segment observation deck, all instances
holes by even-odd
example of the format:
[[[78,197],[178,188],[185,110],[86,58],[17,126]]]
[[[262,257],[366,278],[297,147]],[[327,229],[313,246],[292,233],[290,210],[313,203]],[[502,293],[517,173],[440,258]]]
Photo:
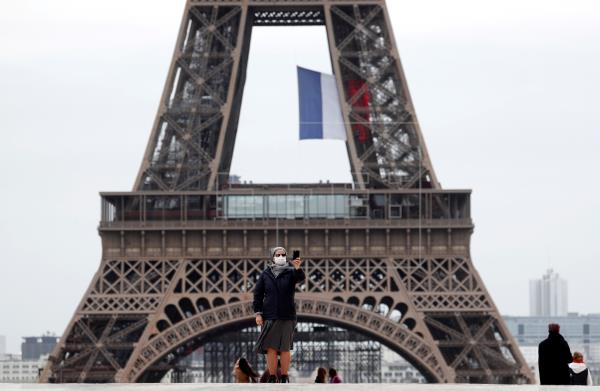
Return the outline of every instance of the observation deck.
[[[101,193],[102,202],[100,230],[155,228],[168,229],[191,228],[210,228],[244,227],[249,229],[273,225],[274,221],[286,228],[301,228],[305,226],[352,227],[421,227],[428,228],[443,227],[472,228],[470,208],[471,190],[443,190],[421,189],[397,190],[356,190],[344,185],[318,186],[288,186],[259,185],[231,187],[216,191],[170,192],[111,192]]]

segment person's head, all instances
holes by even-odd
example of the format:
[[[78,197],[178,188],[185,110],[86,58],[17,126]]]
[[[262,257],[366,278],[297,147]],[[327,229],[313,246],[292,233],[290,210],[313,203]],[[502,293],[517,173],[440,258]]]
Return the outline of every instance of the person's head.
[[[574,352],[573,355],[573,362],[578,363],[582,363],[584,362],[584,358],[582,353],[578,352]]]
[[[319,367],[317,371],[317,378],[323,380],[323,381],[326,379],[327,375],[327,371],[325,368]]]
[[[551,333],[559,333],[560,331],[560,325],[556,323],[550,323],[548,326],[548,332]]]
[[[287,253],[284,247],[274,247],[272,251],[272,262],[276,265],[282,266],[286,264],[287,262]]]
[[[337,374],[337,373],[336,369],[332,368],[329,368],[329,377],[332,378],[336,376]]]

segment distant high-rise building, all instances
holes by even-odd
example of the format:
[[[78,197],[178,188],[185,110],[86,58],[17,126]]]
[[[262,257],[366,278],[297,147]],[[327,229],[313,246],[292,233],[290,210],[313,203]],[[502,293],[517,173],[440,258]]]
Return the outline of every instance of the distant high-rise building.
[[[566,316],[568,312],[568,306],[567,302],[568,296],[568,292],[567,281],[561,278],[551,268],[540,279],[530,280],[530,316]]]
[[[23,337],[24,341],[21,345],[22,360],[39,360],[42,356],[50,354],[58,341],[58,337],[54,336],[45,335],[40,337]]]
[[[6,338],[4,335],[0,335],[0,358],[2,358],[6,353]]]

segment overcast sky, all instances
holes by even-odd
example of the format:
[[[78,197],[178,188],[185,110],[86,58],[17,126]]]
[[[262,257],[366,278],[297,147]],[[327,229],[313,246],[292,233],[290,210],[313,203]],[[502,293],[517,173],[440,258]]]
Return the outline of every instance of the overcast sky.
[[[593,0],[392,0],[389,8],[403,64],[422,128],[438,177],[445,188],[473,188],[472,209],[476,229],[471,242],[474,261],[502,314],[523,315],[528,314],[528,280],[542,275],[551,266],[569,281],[569,310],[587,313],[599,312],[600,223],[600,118],[600,2]],[[40,334],[48,330],[61,335],[100,262],[100,241],[96,230],[99,217],[99,191],[128,191],[132,187],[152,125],[174,45],[185,0],[1,0],[0,5],[0,207],[0,334],[7,335],[9,351],[19,352],[20,336]],[[297,141],[296,65],[330,72],[324,28],[255,28],[244,100],[232,171],[245,179],[264,182],[348,181],[349,164],[342,141]],[[273,166],[274,149],[288,158]]]

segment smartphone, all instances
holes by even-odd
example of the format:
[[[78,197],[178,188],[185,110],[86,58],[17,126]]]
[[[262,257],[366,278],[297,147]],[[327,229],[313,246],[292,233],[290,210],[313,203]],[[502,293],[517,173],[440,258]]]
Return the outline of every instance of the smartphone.
[[[300,256],[300,251],[298,250],[294,250],[293,253],[292,260],[298,259]]]

